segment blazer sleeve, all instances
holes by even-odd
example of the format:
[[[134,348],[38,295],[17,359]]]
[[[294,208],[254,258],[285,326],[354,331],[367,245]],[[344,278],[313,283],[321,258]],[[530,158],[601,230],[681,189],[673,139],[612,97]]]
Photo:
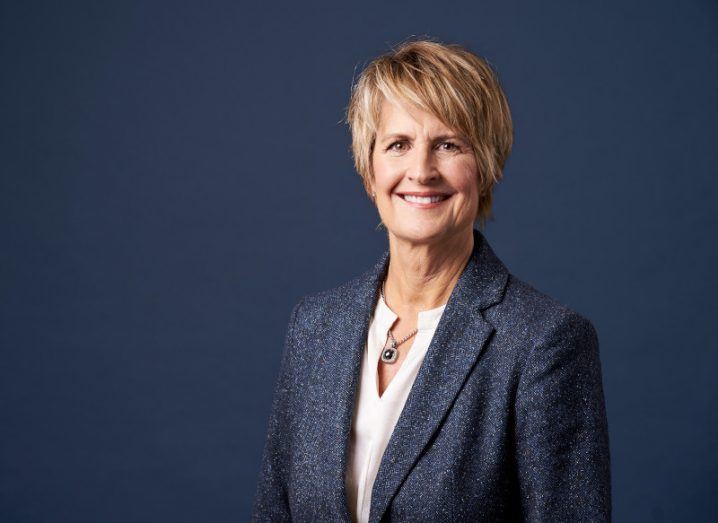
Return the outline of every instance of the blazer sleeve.
[[[611,488],[608,431],[597,335],[591,322],[575,312],[566,314],[556,321],[543,341],[532,347],[523,367],[516,398],[516,443],[518,475],[522,509],[525,521],[583,521],[602,522],[611,520]]]
[[[291,313],[285,339],[278,377],[275,386],[272,405],[252,512],[252,521],[272,522],[291,521],[288,499],[286,478],[289,461],[289,451],[288,444],[290,439],[288,430],[291,412],[292,373],[295,342],[295,327],[299,310],[302,304],[303,298],[294,307]]]

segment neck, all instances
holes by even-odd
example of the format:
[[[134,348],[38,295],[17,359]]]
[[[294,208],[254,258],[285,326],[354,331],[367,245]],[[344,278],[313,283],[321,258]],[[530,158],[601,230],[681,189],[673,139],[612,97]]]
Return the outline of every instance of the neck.
[[[440,241],[417,244],[397,237],[389,232],[389,242],[390,258],[384,292],[388,304],[396,310],[422,311],[438,307],[446,303],[473,250],[473,226],[466,231],[444,238]]]

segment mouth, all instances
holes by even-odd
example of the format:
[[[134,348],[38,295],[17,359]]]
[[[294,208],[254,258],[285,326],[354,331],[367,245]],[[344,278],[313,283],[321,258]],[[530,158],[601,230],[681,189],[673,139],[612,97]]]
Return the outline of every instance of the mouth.
[[[407,192],[403,193],[394,193],[400,198],[414,207],[423,208],[430,208],[437,207],[450,198],[452,194],[437,192]]]

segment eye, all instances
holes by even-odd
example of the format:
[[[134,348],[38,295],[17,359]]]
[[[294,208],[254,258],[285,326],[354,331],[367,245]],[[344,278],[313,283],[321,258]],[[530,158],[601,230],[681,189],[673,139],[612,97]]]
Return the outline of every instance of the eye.
[[[439,144],[440,149],[444,151],[449,151],[451,152],[459,150],[460,148],[457,143],[447,141]]]
[[[396,141],[389,145],[386,149],[388,151],[402,152],[402,151],[406,150],[406,143],[403,141]]]

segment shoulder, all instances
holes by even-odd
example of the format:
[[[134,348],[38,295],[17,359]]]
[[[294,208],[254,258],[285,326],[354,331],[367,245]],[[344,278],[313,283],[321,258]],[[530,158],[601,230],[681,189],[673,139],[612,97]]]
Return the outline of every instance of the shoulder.
[[[594,325],[587,317],[510,273],[503,300],[486,311],[486,317],[494,326],[499,334],[509,337],[515,341],[515,345],[524,348],[529,351],[536,347],[545,346],[562,342],[570,342],[580,347],[597,343],[597,334]]]
[[[352,303],[356,300],[357,292],[367,281],[371,276],[371,270],[367,270],[340,284],[330,288],[309,293],[302,296],[295,306],[298,324],[309,324],[321,322],[323,318],[332,314]]]

